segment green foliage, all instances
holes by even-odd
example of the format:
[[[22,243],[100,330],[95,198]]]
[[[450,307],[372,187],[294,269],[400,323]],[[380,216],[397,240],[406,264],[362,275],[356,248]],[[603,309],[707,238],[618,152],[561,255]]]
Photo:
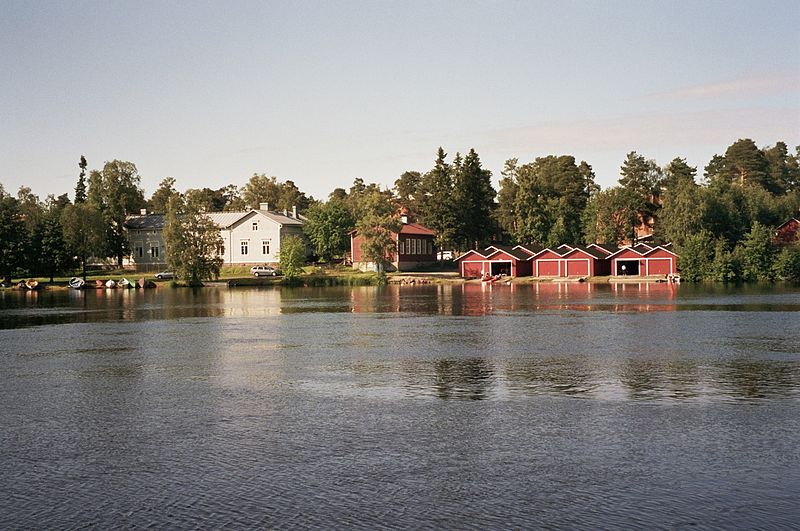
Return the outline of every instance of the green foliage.
[[[438,249],[449,249],[457,240],[459,221],[454,198],[454,183],[452,171],[450,165],[445,161],[447,154],[439,147],[433,169],[426,173],[422,179],[423,194],[420,199],[422,215],[420,220],[422,224],[433,230],[436,234],[435,244]]]
[[[166,213],[169,206],[170,200],[182,201],[182,197],[175,187],[176,180],[171,177],[167,177],[162,180],[157,189],[153,194],[148,202],[148,210],[153,213]]]
[[[310,204],[310,200],[304,193],[299,190],[293,181],[289,180],[282,183],[278,181],[277,177],[264,174],[254,174],[243,188],[241,195],[244,204],[249,208],[258,209],[261,203],[268,203],[270,210],[276,211],[285,210],[290,211],[296,206],[299,212],[304,212]]]
[[[496,222],[505,236],[513,236],[516,232],[516,222],[517,218],[516,209],[516,198],[519,188],[517,183],[518,165],[518,159],[513,158],[507,160],[501,173],[502,177],[499,183],[498,202],[495,211],[495,216]]]
[[[114,160],[105,163],[102,172],[94,170],[90,173],[87,197],[87,202],[102,213],[106,228],[105,248],[100,256],[116,257],[118,266],[122,265],[123,257],[129,254],[129,244],[124,227],[125,218],[130,214],[136,213],[146,205],[140,184],[141,180],[135,164],[125,161]]]
[[[632,228],[631,241],[635,239],[634,227],[640,223],[649,224],[650,220],[656,217],[660,206],[659,199],[664,179],[663,172],[653,159],[649,160],[632,150],[627,156],[621,167],[619,185],[630,192],[636,199],[635,210],[638,212]]]
[[[36,242],[35,246],[39,250],[36,262],[36,272],[45,274],[50,277],[51,282],[56,274],[64,271],[74,263],[68,250],[61,221],[61,217],[66,206],[54,200],[49,202],[47,210],[40,222],[36,226],[32,240]]]
[[[669,186],[663,193],[663,205],[660,212],[656,231],[660,239],[680,246],[687,235],[698,232],[703,226],[702,212],[699,207],[700,201],[700,191],[693,178],[695,169],[687,166],[681,159],[675,159],[667,168]]]
[[[374,192],[366,197],[364,214],[357,223],[356,229],[362,238],[361,250],[363,261],[375,263],[378,272],[384,271],[384,264],[396,251],[396,243],[394,235],[400,230],[400,225],[391,205],[385,201],[380,194]]]
[[[241,202],[237,187],[233,185],[214,190],[209,188],[195,189],[188,189],[183,195],[187,209],[202,212],[221,212],[225,210],[237,210],[228,208],[229,203],[234,203]],[[239,210],[244,210],[242,206]]]
[[[420,204],[419,200],[422,194],[422,176],[420,172],[416,171],[405,171],[395,182],[395,194],[400,204],[418,215],[421,215]]]
[[[458,164],[453,164],[456,170],[454,178],[454,203],[457,227],[456,234],[456,240],[462,243],[462,250],[475,247],[482,247],[490,238],[493,233],[493,222],[492,213],[494,206],[494,200],[496,193],[491,183],[491,172],[482,168],[481,161],[474,149],[470,149],[462,163],[457,155]]]
[[[783,248],[778,254],[774,264],[774,271],[777,278],[781,280],[796,282],[800,282],[800,245],[795,244]]]
[[[24,222],[21,217],[18,200],[5,194],[0,194],[0,243],[0,280],[9,281],[17,268],[23,266],[26,237],[26,231]]]
[[[577,166],[574,157],[565,155],[541,157],[516,169],[517,184],[514,207],[515,220],[514,224],[516,241],[547,246],[557,245],[563,243],[574,244],[581,243],[583,234],[582,219],[591,194],[595,192],[594,177],[589,165],[581,162],[581,167]]]
[[[737,253],[732,253],[728,248],[727,243],[722,237],[715,242],[714,255],[709,274],[707,279],[722,282],[730,282],[735,281],[741,278],[741,261]]]
[[[775,252],[771,239],[771,234],[769,229],[756,221],[749,232],[745,237],[742,243],[742,252],[743,268],[742,272],[744,280],[765,280],[770,281],[774,280],[773,260]]]
[[[69,253],[80,261],[84,279],[86,276],[86,264],[89,256],[102,256],[105,246],[106,225],[100,210],[89,201],[66,206],[61,215],[61,223],[64,239]]]
[[[355,222],[350,211],[342,201],[333,199],[325,203],[321,203],[311,206],[307,212],[303,228],[304,232],[314,247],[316,252],[323,260],[328,261],[334,257],[343,255],[349,247],[350,240],[348,233],[355,227]]]
[[[714,243],[712,235],[706,231],[700,231],[700,232],[687,235],[684,239],[682,245],[676,248],[679,257],[678,264],[682,279],[693,282],[699,281],[704,279],[711,273],[711,265],[714,258]]]
[[[166,250],[166,260],[168,268],[174,271],[177,278],[185,280],[190,286],[201,284],[202,280],[214,278],[218,278],[223,260],[221,256],[223,244],[218,227],[206,216],[195,210],[181,210],[180,200],[173,196],[168,205],[163,234]]]
[[[612,187],[592,195],[582,216],[582,224],[584,235],[584,240],[587,244],[596,242],[603,243],[615,244],[625,241],[632,241],[633,235],[633,230],[638,218],[638,208],[641,204],[640,197],[633,191],[620,187]]]
[[[720,177],[730,182],[738,184],[743,187],[748,183],[770,189],[768,162],[764,154],[750,138],[738,140],[728,147],[723,158],[723,162]]]
[[[298,236],[291,235],[282,239],[279,253],[280,268],[285,278],[290,281],[294,279],[302,273],[302,268],[305,262],[305,242]]]
[[[75,203],[81,203],[86,201],[87,197],[87,193],[85,177],[86,174],[87,162],[84,156],[82,154],[79,161],[79,165],[80,171],[79,178],[75,190]]]

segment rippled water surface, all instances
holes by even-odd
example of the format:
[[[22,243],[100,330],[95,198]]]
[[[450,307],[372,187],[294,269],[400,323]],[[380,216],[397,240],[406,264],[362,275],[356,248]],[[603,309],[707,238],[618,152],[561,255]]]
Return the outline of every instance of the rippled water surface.
[[[40,293],[0,291],[0,528],[154,527],[363,528],[652,528],[656,527],[765,528],[798,526],[800,519],[800,289],[789,286],[711,286],[543,284],[504,286],[399,286],[355,288],[47,291]]]

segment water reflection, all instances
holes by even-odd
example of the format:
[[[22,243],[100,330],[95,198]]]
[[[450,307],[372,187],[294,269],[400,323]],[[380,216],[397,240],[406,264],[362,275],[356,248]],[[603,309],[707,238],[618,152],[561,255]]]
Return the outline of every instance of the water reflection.
[[[311,389],[335,395],[355,390],[388,397],[437,397],[442,399],[501,400],[540,395],[615,400],[699,400],[719,397],[752,400],[797,398],[800,382],[798,288],[778,285],[742,288],[640,284],[593,284],[572,282],[522,285],[484,284],[282,289],[187,289],[0,292],[0,323],[3,351],[16,355],[18,360],[55,357],[90,387],[92,381],[137,381],[161,372],[180,378],[243,389],[261,385],[289,385],[298,380]],[[85,325],[70,343],[52,325]]]
[[[454,399],[481,400],[490,398],[495,388],[495,369],[489,360],[481,358],[446,358],[404,366],[405,386],[410,395],[431,395],[441,399]]]
[[[600,385],[588,360],[582,357],[568,358],[551,358],[537,358],[510,361],[505,371],[509,388],[535,394],[550,393],[571,396],[580,396],[597,390]]]

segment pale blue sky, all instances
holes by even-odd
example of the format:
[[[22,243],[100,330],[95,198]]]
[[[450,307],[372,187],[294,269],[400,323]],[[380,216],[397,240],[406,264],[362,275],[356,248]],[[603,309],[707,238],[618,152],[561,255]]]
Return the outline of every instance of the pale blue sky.
[[[179,188],[244,184],[255,171],[293,180],[305,191],[321,199],[336,187],[349,187],[356,176],[390,186],[404,170],[429,170],[440,144],[450,155],[474,147],[497,179],[505,159],[517,156],[523,163],[546,154],[571,154],[592,164],[603,187],[615,184],[624,155],[633,149],[663,164],[679,155],[700,168],[737,138],[750,137],[763,146],[782,140],[794,147],[800,141],[800,1],[651,1],[299,2],[63,2],[3,1],[0,31],[0,182],[12,194],[25,183],[42,196],[74,191],[79,156],[84,153],[93,169],[114,158],[136,162],[148,197],[165,176],[175,176]]]

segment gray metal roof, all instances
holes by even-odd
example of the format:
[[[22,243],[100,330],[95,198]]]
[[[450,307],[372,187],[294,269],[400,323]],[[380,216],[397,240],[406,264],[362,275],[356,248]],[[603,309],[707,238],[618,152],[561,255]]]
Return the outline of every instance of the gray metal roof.
[[[258,213],[281,225],[290,226],[302,226],[304,221],[289,216],[265,210],[248,210],[250,211],[232,212],[213,212],[205,213],[205,215],[221,228],[228,228],[235,224],[254,212]],[[125,222],[125,227],[132,230],[153,230],[164,229],[165,215],[161,214],[149,214],[147,215],[133,215],[128,217]]]
[[[239,221],[250,212],[209,212],[204,215],[221,228],[227,228]]]
[[[165,220],[165,216],[162,214],[150,214],[148,215],[134,215],[127,218],[124,224],[126,228],[134,230],[148,230],[163,229]]]
[[[302,219],[297,219],[290,216],[286,216],[282,214],[270,211],[262,210],[256,210],[256,211],[269,218],[283,225],[293,225],[302,226],[303,222]]]

